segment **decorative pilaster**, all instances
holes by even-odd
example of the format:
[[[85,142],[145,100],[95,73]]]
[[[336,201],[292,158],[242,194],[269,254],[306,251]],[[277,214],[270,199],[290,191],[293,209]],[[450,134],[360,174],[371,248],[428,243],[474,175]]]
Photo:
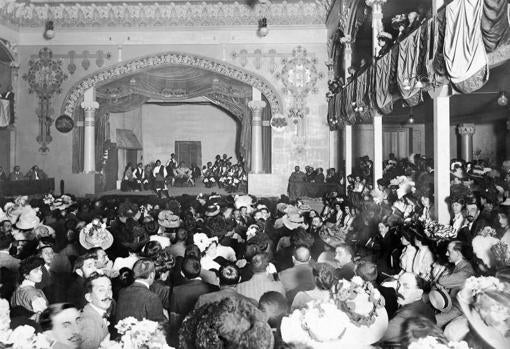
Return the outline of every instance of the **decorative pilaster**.
[[[252,112],[252,117],[251,158],[251,171],[256,174],[263,173],[262,133],[262,111],[266,106],[266,102],[259,100],[253,100],[248,103],[248,106]]]
[[[99,108],[99,104],[94,100],[93,89],[91,94],[88,89],[84,97],[84,102],[81,103],[81,106],[84,110],[84,172],[87,173],[95,172],[95,111]]]
[[[383,21],[382,23],[383,18],[382,5],[388,1],[386,0],[366,0],[366,4],[372,8],[372,38],[373,56],[377,58],[380,48],[377,38],[379,33],[384,30]]]
[[[457,128],[458,132],[461,137],[461,157],[467,162],[472,161],[473,157],[473,136],[476,129],[474,124],[460,124]]]

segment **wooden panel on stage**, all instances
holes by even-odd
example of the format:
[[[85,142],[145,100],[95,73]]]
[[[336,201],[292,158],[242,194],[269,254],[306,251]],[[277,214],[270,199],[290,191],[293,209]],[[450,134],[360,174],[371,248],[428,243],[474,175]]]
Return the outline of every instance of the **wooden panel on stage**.
[[[200,168],[202,167],[201,150],[201,141],[175,141],[175,149],[176,157],[178,162],[184,161],[185,165],[191,168],[191,164],[195,164]]]
[[[44,180],[37,180],[31,181],[27,180],[17,181],[8,181],[0,182],[0,196],[32,195],[36,194],[40,194],[53,193],[55,186],[55,182],[54,178],[49,178]]]

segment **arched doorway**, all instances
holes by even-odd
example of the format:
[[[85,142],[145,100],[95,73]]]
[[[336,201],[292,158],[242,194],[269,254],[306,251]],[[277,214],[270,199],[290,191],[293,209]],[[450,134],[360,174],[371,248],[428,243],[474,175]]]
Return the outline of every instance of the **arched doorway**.
[[[82,125],[82,112],[79,106],[86,90],[94,87],[98,93],[98,103],[103,97],[103,106],[107,100],[109,107],[102,111],[104,115],[119,106],[144,103],[151,98],[165,102],[174,102],[200,97],[205,98],[212,104],[228,111],[230,115],[241,123],[238,152],[249,165],[251,133],[251,114],[247,106],[250,96],[245,88],[256,88],[261,92],[269,108],[265,108],[270,120],[271,114],[282,112],[282,102],[275,88],[262,77],[232,65],[202,56],[179,53],[164,53],[138,58],[97,71],[76,83],[68,92],[62,106],[62,113],[72,117],[77,125]],[[81,172],[83,168],[82,156],[83,128],[77,127],[73,132],[73,173]],[[98,112],[96,119],[96,163],[100,161],[102,156],[101,137],[104,133],[104,117]],[[272,147],[265,145],[266,158],[270,157]],[[267,121],[266,138],[270,139],[270,127]],[[270,172],[270,164],[265,171]]]

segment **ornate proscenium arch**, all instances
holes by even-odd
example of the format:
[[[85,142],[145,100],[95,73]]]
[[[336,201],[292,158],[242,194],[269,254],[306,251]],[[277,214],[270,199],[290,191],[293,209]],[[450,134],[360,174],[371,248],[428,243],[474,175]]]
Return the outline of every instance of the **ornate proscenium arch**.
[[[221,74],[245,83],[256,88],[261,91],[267,99],[270,105],[272,114],[282,113],[282,103],[281,98],[275,88],[264,78],[228,63],[218,61],[211,58],[193,54],[176,52],[166,52],[162,53],[149,55],[137,58],[108,67],[97,71],[85,77],[75,84],[68,92],[65,98],[61,109],[61,113],[72,117],[76,107],[80,105],[81,98],[86,90],[90,88],[121,77],[146,70],[169,65],[184,65],[198,68]]]

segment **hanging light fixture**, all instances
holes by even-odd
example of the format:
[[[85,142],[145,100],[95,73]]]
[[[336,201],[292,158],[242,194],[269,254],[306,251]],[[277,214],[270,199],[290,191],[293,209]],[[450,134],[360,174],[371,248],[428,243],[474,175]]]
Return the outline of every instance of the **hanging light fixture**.
[[[54,29],[54,22],[50,20],[47,20],[45,24],[45,30],[43,34],[43,36],[46,40],[50,40],[54,38],[55,34]]]
[[[497,101],[498,105],[503,107],[508,105],[508,98],[503,90],[499,94]]]
[[[411,125],[415,123],[414,115],[412,106],[410,109],[408,121],[408,124],[412,124]]]

